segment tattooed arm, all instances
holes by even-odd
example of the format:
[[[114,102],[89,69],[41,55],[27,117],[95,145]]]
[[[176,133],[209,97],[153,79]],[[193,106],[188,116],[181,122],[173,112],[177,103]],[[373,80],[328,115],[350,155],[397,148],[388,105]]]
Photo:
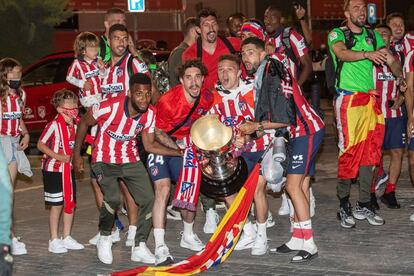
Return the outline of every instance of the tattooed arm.
[[[178,149],[178,148],[177,144],[173,141],[171,137],[163,131],[157,128],[155,128],[155,140],[161,144],[169,148],[174,149]]]

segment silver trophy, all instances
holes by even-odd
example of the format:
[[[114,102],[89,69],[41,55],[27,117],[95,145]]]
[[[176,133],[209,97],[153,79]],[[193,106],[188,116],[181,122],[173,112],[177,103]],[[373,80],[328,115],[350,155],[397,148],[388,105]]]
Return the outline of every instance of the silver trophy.
[[[219,120],[217,115],[206,115],[194,122],[191,128],[190,134],[193,143],[197,149],[197,152],[201,158],[200,165],[202,172],[202,181],[200,189],[202,193],[214,198],[222,198],[233,194],[239,191],[247,177],[247,166],[242,157],[235,157],[232,152],[234,151],[233,142],[233,130],[225,125]]]

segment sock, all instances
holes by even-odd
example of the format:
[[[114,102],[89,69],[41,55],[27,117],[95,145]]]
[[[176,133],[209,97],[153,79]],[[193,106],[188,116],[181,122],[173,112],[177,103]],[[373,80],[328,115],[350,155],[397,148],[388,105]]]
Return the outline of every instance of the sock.
[[[299,222],[302,231],[303,237],[303,250],[304,250],[312,254],[314,254],[317,252],[317,248],[313,238],[313,232],[311,220],[310,219],[305,221]]]
[[[183,220],[184,228],[183,234],[186,235],[192,235],[193,231],[193,226],[194,222],[190,223],[188,223]]]
[[[394,183],[388,182],[385,190],[385,193],[388,193],[395,192],[395,189],[396,185]]]
[[[159,247],[160,245],[164,245],[165,243],[164,239],[165,233],[165,229],[158,228],[154,228],[154,232],[155,248]]]
[[[292,223],[293,227],[292,236],[291,238],[285,245],[289,247],[290,249],[295,250],[301,250],[303,246],[303,235],[302,231],[298,222],[294,222]]]
[[[263,238],[267,239],[266,222],[264,223],[260,223],[256,222],[257,228],[257,235],[260,236],[265,237]]]

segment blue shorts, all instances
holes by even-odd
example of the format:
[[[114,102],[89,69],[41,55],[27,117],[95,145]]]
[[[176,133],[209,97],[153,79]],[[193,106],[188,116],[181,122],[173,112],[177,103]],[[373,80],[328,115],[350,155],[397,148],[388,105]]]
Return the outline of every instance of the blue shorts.
[[[406,121],[404,117],[399,117],[395,118],[386,118],[385,121],[385,134],[384,138],[383,147],[384,150],[399,149],[404,149],[406,145]],[[414,151],[414,144],[413,146],[412,145]]]
[[[248,169],[248,173],[250,174],[257,162],[262,156],[264,152],[265,151],[261,151],[257,152],[243,152],[241,155],[245,161],[247,165]]]
[[[322,143],[324,135],[324,129],[322,129],[312,135],[308,136],[304,136],[290,139],[288,144],[289,160],[287,170],[287,174],[302,174],[310,176],[313,176],[315,172],[315,161],[317,153]]]
[[[168,178],[174,182],[178,182],[179,175],[182,169],[183,159],[182,157],[177,157],[165,156],[153,154],[149,154],[147,161],[147,167],[149,175],[152,181],[156,181],[161,179]]]

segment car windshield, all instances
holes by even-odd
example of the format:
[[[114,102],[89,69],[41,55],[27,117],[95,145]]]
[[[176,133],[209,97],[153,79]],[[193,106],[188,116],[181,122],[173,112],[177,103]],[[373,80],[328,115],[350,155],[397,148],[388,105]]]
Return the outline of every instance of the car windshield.
[[[34,67],[28,71],[23,75],[22,80],[24,86],[32,86],[52,84],[66,81],[65,80],[68,68],[73,60],[73,58],[58,58],[54,59],[48,60]]]

